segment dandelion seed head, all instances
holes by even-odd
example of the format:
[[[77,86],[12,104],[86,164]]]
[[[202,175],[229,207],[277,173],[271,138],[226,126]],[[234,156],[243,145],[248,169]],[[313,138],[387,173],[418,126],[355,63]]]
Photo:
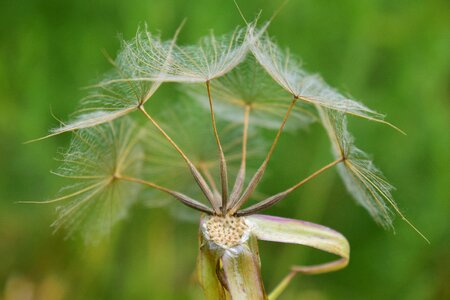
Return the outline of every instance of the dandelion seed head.
[[[74,130],[74,137],[68,150],[63,153],[63,165],[54,173],[72,179],[76,182],[61,190],[61,197],[50,201],[63,203],[58,209],[59,218],[51,225],[57,230],[64,228],[69,236],[81,231],[86,240],[94,240],[110,231],[111,225],[126,217],[128,209],[136,200],[140,192],[137,183],[143,183],[157,190],[147,194],[149,206],[163,205],[174,197],[190,207],[208,213],[227,216],[211,216],[205,224],[204,235],[221,248],[234,249],[247,239],[250,229],[244,219],[227,215],[225,209],[235,209],[227,203],[228,174],[236,176],[230,203],[242,205],[253,193],[263,173],[282,131],[303,128],[319,118],[327,131],[336,157],[340,159],[339,172],[348,190],[369,212],[377,222],[389,227],[392,223],[391,208],[399,212],[391,194],[393,187],[389,184],[363,151],[354,146],[354,140],[348,131],[345,116],[349,114],[381,122],[383,116],[333,89],[319,76],[308,73],[302,68],[301,61],[286,50],[282,50],[266,33],[268,22],[259,29],[254,22],[227,35],[216,36],[212,33],[193,45],[176,45],[177,31],[172,39],[165,41],[145,28],[139,29],[132,40],[123,42],[121,51],[112,63],[113,68],[100,83],[92,87],[90,94],[81,101],[81,105],[70,121],[53,130],[52,135]],[[171,99],[162,113],[154,118],[143,107],[164,82],[203,83],[182,85],[188,96],[184,103]],[[262,150],[266,141],[258,133],[258,128],[279,129],[277,135],[261,167],[251,165],[253,161],[267,152]],[[136,110],[142,111],[156,127],[146,126],[138,129],[127,115]],[[245,172],[257,174],[254,180],[245,176]],[[122,175],[127,175],[130,181],[120,180]],[[206,199],[213,208],[204,204]],[[219,212],[220,203],[225,210]]]

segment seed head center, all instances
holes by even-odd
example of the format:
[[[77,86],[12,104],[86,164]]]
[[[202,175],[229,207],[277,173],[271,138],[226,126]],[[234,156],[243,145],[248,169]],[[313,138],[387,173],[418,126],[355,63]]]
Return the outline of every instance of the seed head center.
[[[244,235],[248,229],[248,226],[243,218],[231,216],[213,216],[206,221],[206,232],[211,241],[222,247],[229,248],[239,245],[242,241]]]

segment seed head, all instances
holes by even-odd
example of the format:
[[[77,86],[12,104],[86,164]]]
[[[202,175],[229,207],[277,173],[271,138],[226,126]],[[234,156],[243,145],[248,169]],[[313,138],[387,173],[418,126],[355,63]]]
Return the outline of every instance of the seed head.
[[[249,226],[247,224],[244,218],[231,216],[214,216],[210,218],[205,222],[204,227],[204,232],[208,239],[223,248],[231,248],[236,246],[240,244],[245,241],[248,237]]]

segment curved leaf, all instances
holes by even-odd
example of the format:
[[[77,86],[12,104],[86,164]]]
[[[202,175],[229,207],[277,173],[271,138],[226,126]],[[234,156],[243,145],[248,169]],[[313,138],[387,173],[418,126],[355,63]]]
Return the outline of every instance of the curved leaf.
[[[349,244],[346,238],[338,232],[324,226],[304,221],[265,215],[252,215],[245,218],[253,225],[252,232],[257,238],[261,240],[285,243],[299,244],[311,247],[337,255],[345,260],[343,267],[348,263],[350,250]]]
[[[348,241],[342,234],[324,226],[308,222],[284,218],[265,215],[253,215],[245,218],[253,225],[252,232],[258,239],[268,241],[297,244],[308,246],[340,256],[341,258],[331,262],[310,266],[295,266],[291,268],[291,272],[283,279],[269,296],[268,299],[275,300],[284,290],[297,273],[312,274],[317,274],[335,271],[346,267],[349,261],[350,249]]]

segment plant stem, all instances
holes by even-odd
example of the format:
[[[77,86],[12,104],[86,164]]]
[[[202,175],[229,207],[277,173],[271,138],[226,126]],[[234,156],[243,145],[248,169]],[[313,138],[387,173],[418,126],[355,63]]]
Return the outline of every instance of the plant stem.
[[[217,187],[216,183],[209,169],[205,164],[201,164],[199,167],[199,169],[204,175],[207,181],[211,187],[214,194],[217,207],[221,204],[219,198],[220,200],[220,194]]]
[[[267,208],[275,204],[283,199],[292,192],[304,184],[317,176],[328,169],[336,165],[344,160],[343,158],[339,158],[316,171],[310,175],[293,186],[282,192],[276,194],[249,207],[245,209],[238,211],[236,214],[240,216],[252,214]]]
[[[281,293],[285,290],[292,280],[298,273],[312,275],[331,272],[339,270],[347,266],[348,262],[348,258],[342,258],[333,262],[325,263],[313,266],[293,266],[290,271],[275,288],[268,296],[268,300],[276,300]]]
[[[220,214],[220,210],[215,203],[213,194],[205,180],[195,166],[186,155],[179,147],[162,128],[147,112],[142,104],[139,108],[144,114],[169,142],[176,150],[180,154],[187,164],[195,180],[202,191],[212,206],[214,210],[217,214]]]
[[[245,180],[246,166],[247,146],[248,132],[249,116],[251,108],[249,104],[245,106],[244,115],[243,133],[242,140],[242,150],[241,163],[232,192],[231,191],[229,206],[228,208],[233,206],[238,199],[242,191],[243,185]]]
[[[298,272],[292,271],[290,272],[289,272],[275,288],[268,296],[268,299],[271,300],[276,300],[280,295],[286,288],[290,283],[297,273]]]
[[[165,187],[160,186],[152,182],[146,181],[142,179],[125,176],[120,175],[116,175],[115,178],[121,180],[133,182],[145,185],[166,193],[174,197],[179,200],[184,204],[199,211],[204,212],[211,215],[215,213],[213,210],[205,205],[183,194]]]
[[[229,212],[230,214],[234,214],[249,198],[253,193],[261,179],[263,175],[267,165],[274,151],[287,120],[294,106],[297,101],[297,98],[294,98],[291,103],[283,119],[279,129],[265,159],[250,181],[250,182],[244,193],[238,201],[232,207]]]
[[[222,203],[221,208],[222,214],[226,214],[228,198],[228,178],[226,161],[218,133],[215,118],[215,114],[214,114],[212,97],[211,94],[210,83],[209,79],[206,83],[208,97],[210,109],[212,125],[215,139],[217,144],[220,158],[220,174],[222,194]]]

